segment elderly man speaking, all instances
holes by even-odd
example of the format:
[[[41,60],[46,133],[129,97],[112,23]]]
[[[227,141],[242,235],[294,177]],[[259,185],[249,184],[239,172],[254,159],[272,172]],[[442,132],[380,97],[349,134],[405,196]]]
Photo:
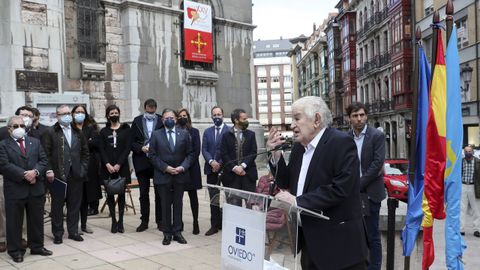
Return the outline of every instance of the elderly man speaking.
[[[294,133],[295,140],[288,165],[279,151],[274,152],[271,162],[271,167],[278,167],[277,184],[283,191],[276,195],[278,199],[315,211],[321,211],[331,219],[325,220],[306,215],[300,215],[299,240],[299,247],[302,252],[301,261],[302,269],[366,269],[367,263],[367,241],[362,217],[359,187],[359,162],[355,143],[348,135],[333,128],[328,127],[332,120],[331,113],[321,97],[305,97],[298,100],[292,105],[293,117],[291,127]],[[271,128],[266,147],[271,150],[285,142],[278,130]]]

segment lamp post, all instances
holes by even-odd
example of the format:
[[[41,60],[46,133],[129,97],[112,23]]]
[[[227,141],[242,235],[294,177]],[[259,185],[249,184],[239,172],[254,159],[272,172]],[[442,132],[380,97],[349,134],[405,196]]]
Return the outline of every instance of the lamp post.
[[[468,62],[466,65],[461,68],[461,75],[463,79],[465,87],[464,86],[460,86],[462,95],[464,101],[466,101],[466,96],[469,89],[469,85],[471,81],[472,76],[473,68],[468,65]]]

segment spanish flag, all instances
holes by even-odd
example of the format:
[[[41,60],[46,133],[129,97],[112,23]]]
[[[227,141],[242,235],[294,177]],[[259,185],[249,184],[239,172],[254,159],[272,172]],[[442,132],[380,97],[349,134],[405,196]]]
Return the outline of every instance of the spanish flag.
[[[441,29],[434,29],[438,32],[437,51],[436,62],[434,68],[430,90],[429,109],[428,121],[426,131],[426,154],[424,184],[424,193],[422,205],[422,209],[424,213],[422,224],[424,231],[423,239],[424,243],[423,259],[422,266],[424,270],[429,268],[434,259],[434,248],[432,235],[433,219],[445,219],[444,202],[444,175],[446,163],[446,70]]]

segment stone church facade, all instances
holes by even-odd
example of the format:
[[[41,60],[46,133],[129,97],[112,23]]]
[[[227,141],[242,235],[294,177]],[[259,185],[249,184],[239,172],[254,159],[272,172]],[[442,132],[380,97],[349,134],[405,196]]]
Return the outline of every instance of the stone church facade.
[[[167,107],[189,109],[195,121],[207,123],[211,107],[218,104],[225,109],[226,121],[233,108],[243,108],[254,118],[251,72],[253,68],[252,58],[252,0],[201,0],[195,1],[212,6],[214,64],[196,64],[184,60],[182,53],[183,37],[182,33],[183,1],[178,0],[10,0],[0,2],[0,114],[3,119],[12,114],[17,107],[26,104],[36,104],[35,99],[40,96],[43,100],[64,95],[79,95],[87,97],[91,113],[100,122],[104,120],[105,106],[114,103],[122,109],[122,121],[130,121],[143,110],[143,102],[150,97],[156,99],[160,110]]]

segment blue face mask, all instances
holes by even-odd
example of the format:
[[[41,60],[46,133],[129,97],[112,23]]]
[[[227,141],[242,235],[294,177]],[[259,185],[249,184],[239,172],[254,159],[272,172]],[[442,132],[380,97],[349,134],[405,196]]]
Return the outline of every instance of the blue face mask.
[[[82,113],[77,113],[76,115],[75,113],[74,119],[76,123],[83,123],[85,119],[86,115]]]
[[[168,118],[164,120],[164,124],[167,129],[172,129],[175,125],[175,120],[171,118]]]
[[[223,121],[223,119],[218,117],[214,117],[216,118],[213,118],[214,125],[218,127],[222,125]]]
[[[61,125],[66,126],[70,125],[70,124],[72,121],[72,116],[70,115],[64,115],[60,118],[59,122]]]

